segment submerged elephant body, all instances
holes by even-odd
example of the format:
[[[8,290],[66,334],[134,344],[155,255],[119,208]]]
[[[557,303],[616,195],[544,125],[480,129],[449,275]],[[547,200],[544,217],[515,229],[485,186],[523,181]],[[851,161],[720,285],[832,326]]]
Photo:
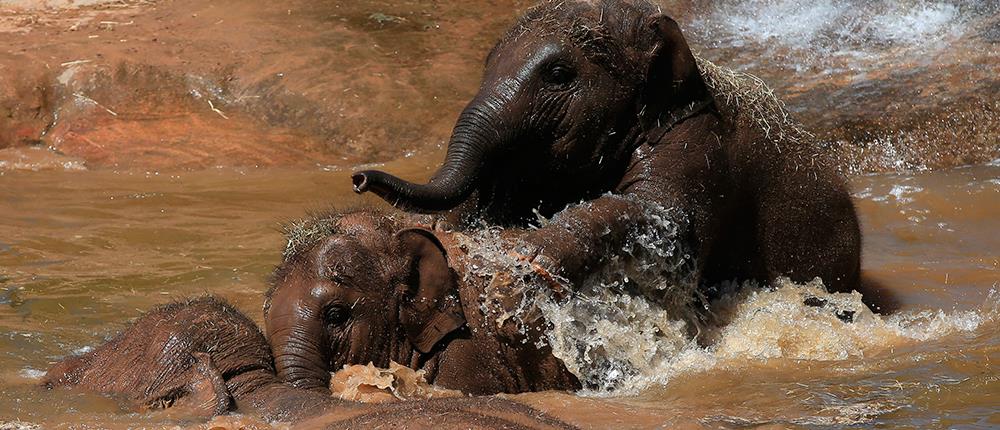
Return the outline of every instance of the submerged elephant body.
[[[462,276],[466,260],[452,233],[404,226],[399,220],[371,209],[321,216],[293,228],[284,262],[276,271],[265,300],[265,322],[279,377],[299,387],[313,389],[327,387],[332,370],[338,370],[344,365],[373,363],[386,368],[391,360],[427,372],[427,380],[441,387],[459,389],[470,394],[485,394],[579,388],[579,382],[546,347],[537,348],[534,341],[513,341],[522,335],[502,332],[485,320],[482,310],[483,286]]]
[[[494,397],[473,398],[467,397],[411,401],[392,404],[368,405],[339,400],[323,393],[291,387],[276,377],[268,345],[258,329],[249,319],[218,298],[207,297],[162,306],[148,312],[110,341],[81,356],[68,357],[49,370],[42,383],[51,389],[63,386],[73,386],[99,392],[118,395],[135,402],[144,408],[167,408],[182,409],[181,415],[206,417],[234,411],[256,414],[269,421],[294,422],[296,428],[363,429],[379,426],[390,428],[439,428],[443,426],[459,428],[570,429],[574,427],[522,404]]]
[[[257,326],[248,318],[221,300],[211,297],[197,299],[165,305],[146,313],[110,341],[82,355],[69,357],[56,364],[47,372],[41,383],[48,388],[68,386],[121,396],[145,409],[181,408],[191,415],[212,416],[236,409],[241,402],[241,409],[270,405],[267,410],[277,410],[284,401],[313,405],[325,404],[326,398],[305,392],[294,395],[276,378],[269,346]]]
[[[646,0],[596,0],[592,1],[547,1],[527,12],[500,41],[488,56],[481,89],[460,116],[444,163],[426,186],[413,184],[379,171],[362,171],[353,176],[356,192],[372,191],[398,207],[419,212],[450,211],[454,215],[521,228],[539,215],[555,218],[536,230],[523,231],[522,243],[536,250],[540,260],[574,284],[604,262],[608,254],[620,249],[636,226],[649,221],[648,204],[679,209],[688,219],[684,238],[693,246],[699,284],[710,297],[714,287],[724,281],[756,281],[766,284],[781,276],[804,282],[819,276],[835,292],[860,288],[861,234],[846,183],[825,154],[790,122],[777,99],[758,81],[732,82],[729,75],[694,57],[675,22]],[[586,205],[566,206],[584,200]]]

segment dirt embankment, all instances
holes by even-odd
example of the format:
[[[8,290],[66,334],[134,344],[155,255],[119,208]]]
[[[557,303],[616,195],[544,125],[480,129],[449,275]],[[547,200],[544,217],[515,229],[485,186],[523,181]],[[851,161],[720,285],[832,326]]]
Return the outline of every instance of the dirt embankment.
[[[456,112],[475,89],[483,53],[521,5],[513,1],[462,12],[457,6],[431,5],[352,4],[345,2],[181,1],[157,2],[132,1],[107,3],[77,8],[19,10],[0,7],[0,147],[0,158],[12,163],[42,160],[60,163],[76,160],[76,165],[145,169],[259,165],[344,164],[390,159],[447,139]],[[41,147],[66,157],[32,155],[31,147]]]
[[[413,151],[440,151],[462,106],[476,91],[486,51],[520,11],[534,2],[527,0],[480,2],[392,2],[384,0],[345,2],[231,0],[205,1],[6,0],[0,4],[0,168],[45,168],[196,169],[218,166],[350,165],[402,158]],[[806,126],[818,133],[855,173],[922,167],[937,167],[980,162],[1000,157],[996,131],[1000,126],[999,57],[984,54],[967,60],[953,59],[944,66],[908,65],[874,71],[863,81],[819,70],[793,70],[764,62],[750,69],[772,84]],[[736,67],[762,55],[737,47],[715,46],[699,37],[697,27],[688,25],[700,12],[696,2],[677,0],[664,9],[690,30],[694,48],[719,64]],[[986,47],[997,47],[986,28]]]

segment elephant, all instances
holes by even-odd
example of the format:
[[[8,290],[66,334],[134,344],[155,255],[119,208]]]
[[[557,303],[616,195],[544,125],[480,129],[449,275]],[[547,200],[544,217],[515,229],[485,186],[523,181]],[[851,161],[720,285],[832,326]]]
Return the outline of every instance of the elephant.
[[[316,407],[330,402],[329,397],[293,389],[284,385],[276,376],[269,346],[259,329],[251,320],[222,300],[210,296],[163,305],[146,313],[111,340],[83,355],[67,357],[54,365],[42,379],[42,384],[49,389],[66,386],[122,396],[142,409],[180,409],[190,416],[210,417],[235,409],[239,401],[279,413],[283,401]]]
[[[442,426],[467,428],[548,429],[571,429],[575,427],[545,413],[519,403],[495,397],[465,397],[409,401],[390,404],[362,404],[336,399],[327,394],[292,387],[276,377],[269,346],[261,332],[251,320],[221,299],[209,296],[160,306],[144,314],[114,338],[84,355],[69,357],[55,364],[41,381],[46,388],[73,387],[122,396],[144,408],[178,410],[181,418],[204,418],[234,411],[256,414],[269,421],[293,422],[296,428],[371,428],[379,425],[391,428],[438,428]]]
[[[426,184],[416,184],[375,169],[356,172],[351,176],[356,193],[372,192],[396,207],[415,213],[441,214],[471,224],[485,222],[520,230],[524,252],[570,285],[577,284],[624,244],[637,226],[652,222],[649,207],[676,208],[685,216],[684,239],[691,244],[697,285],[708,298],[721,294],[716,287],[730,281],[769,283],[782,276],[801,283],[819,276],[830,291],[861,290],[861,231],[847,183],[819,144],[787,117],[781,103],[757,80],[723,70],[694,56],[677,23],[647,0],[548,0],[524,13],[488,54],[480,90],[459,115],[443,163]],[[880,309],[878,292],[862,292],[871,307]],[[537,229],[528,228],[537,217],[552,218]],[[746,85],[726,93],[733,80],[739,77]]]
[[[469,258],[457,235],[429,226],[412,226],[412,219],[367,208],[320,215],[292,227],[284,257],[272,276],[272,286],[265,296],[265,330],[274,355],[277,377],[299,388],[325,392],[332,371],[346,365],[371,363],[384,368],[392,361],[425,371],[428,382],[476,395],[580,388],[580,382],[546,346],[536,346],[544,327],[540,318],[523,320],[533,322],[528,328],[494,324],[494,311],[484,312],[485,287],[479,280],[465,275]],[[509,310],[521,300],[509,291],[502,296]]]

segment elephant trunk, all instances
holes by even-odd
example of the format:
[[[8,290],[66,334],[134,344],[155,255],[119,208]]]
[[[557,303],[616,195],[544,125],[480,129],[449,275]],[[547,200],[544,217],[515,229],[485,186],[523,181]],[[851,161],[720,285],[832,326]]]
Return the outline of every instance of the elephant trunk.
[[[368,170],[355,173],[352,177],[355,192],[360,193],[371,191],[396,207],[404,210],[425,213],[437,212],[451,209],[463,202],[472,192],[477,184],[488,156],[499,147],[505,129],[496,124],[498,102],[492,103],[474,100],[462,113],[450,139],[445,161],[427,184],[422,185],[409,182],[381,171]]]
[[[270,340],[275,361],[275,368],[278,378],[298,388],[328,390],[330,379],[330,367],[328,358],[324,356],[319,346],[321,342],[322,332],[317,323],[311,324],[302,322],[281,334],[272,335]]]

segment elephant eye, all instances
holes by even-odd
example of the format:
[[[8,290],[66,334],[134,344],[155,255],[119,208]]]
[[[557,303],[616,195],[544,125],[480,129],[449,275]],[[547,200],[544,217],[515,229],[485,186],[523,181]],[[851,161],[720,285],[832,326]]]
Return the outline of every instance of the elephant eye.
[[[349,310],[342,306],[334,304],[326,307],[323,312],[323,319],[326,324],[337,326],[342,324],[347,321],[349,314]]]
[[[544,81],[551,86],[565,86],[574,80],[576,76],[576,71],[571,67],[567,65],[559,63],[557,63],[548,67],[545,71],[543,77]]]

